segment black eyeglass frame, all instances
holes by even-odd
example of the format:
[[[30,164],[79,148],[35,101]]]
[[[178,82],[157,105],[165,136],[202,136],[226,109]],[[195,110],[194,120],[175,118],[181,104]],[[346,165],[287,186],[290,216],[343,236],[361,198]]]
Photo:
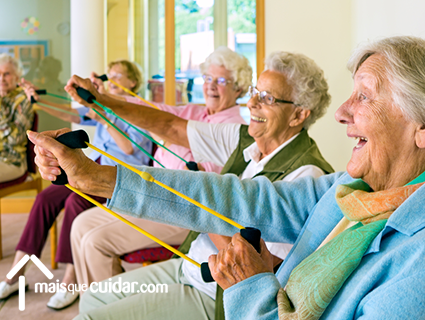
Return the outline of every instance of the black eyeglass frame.
[[[259,91],[256,87],[252,86],[250,86],[248,90],[248,95],[249,93],[250,98],[252,98],[257,95],[260,97],[259,102],[268,105],[272,105],[275,103],[283,103],[292,104],[295,106],[299,106],[299,105],[292,101],[289,101],[275,98],[273,95],[266,91]],[[270,104],[266,102],[265,97],[268,95],[273,98],[273,100]]]

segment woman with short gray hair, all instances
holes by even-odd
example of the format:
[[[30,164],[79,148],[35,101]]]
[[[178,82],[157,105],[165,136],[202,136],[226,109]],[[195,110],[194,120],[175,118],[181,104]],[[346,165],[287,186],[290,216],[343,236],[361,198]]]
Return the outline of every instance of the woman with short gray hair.
[[[288,82],[292,85],[293,89],[291,96],[291,100],[297,105],[310,111],[310,116],[304,123],[304,129],[308,129],[314,122],[325,114],[327,108],[330,104],[331,100],[331,96],[328,92],[329,88],[324,76],[323,70],[319,68],[315,62],[311,59],[302,54],[280,51],[270,54],[265,61],[266,69],[278,72],[286,76]]]
[[[0,112],[0,146],[2,146],[0,150],[0,183],[16,179],[24,175],[27,169],[26,154],[26,147],[27,141],[26,134],[26,130],[31,129],[34,115],[30,104],[22,88],[18,87],[19,78],[22,74],[21,62],[4,53],[0,55],[0,99],[1,103]]]

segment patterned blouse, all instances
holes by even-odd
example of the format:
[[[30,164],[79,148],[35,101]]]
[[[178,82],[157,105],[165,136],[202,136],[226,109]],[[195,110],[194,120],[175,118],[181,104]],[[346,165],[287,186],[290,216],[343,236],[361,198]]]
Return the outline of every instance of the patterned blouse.
[[[4,97],[0,97],[0,102],[1,106],[0,111],[0,161],[18,166],[21,166],[26,161],[26,145],[27,143],[26,130],[31,129],[34,115],[31,105],[27,98],[23,89],[18,87],[14,90]]]

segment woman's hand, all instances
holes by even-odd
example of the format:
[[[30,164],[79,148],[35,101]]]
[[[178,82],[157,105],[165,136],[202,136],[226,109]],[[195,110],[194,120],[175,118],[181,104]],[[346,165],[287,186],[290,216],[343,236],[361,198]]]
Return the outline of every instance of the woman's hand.
[[[232,238],[232,240],[225,249],[221,250],[217,255],[211,255],[209,258],[209,266],[214,279],[224,290],[248,278],[260,273],[273,272],[273,257],[266,247],[265,243],[261,238],[261,254],[258,253],[253,246],[246,241],[238,232]]]
[[[35,145],[34,149],[36,154],[35,161],[43,179],[55,181],[57,176],[61,174],[60,167],[66,172],[69,184],[83,192],[108,198],[110,198],[114,189],[116,177],[116,167],[101,166],[85,156],[81,150],[69,148],[54,139],[71,130],[66,128],[54,131],[49,131],[41,133],[27,131],[28,137]]]
[[[21,81],[19,85],[24,91],[26,95],[28,100],[31,101],[31,96],[34,97],[35,100],[38,100],[38,95],[35,90],[37,90],[36,89],[35,85],[30,82],[31,81],[26,80],[23,78],[21,78]]]
[[[103,125],[104,124],[106,124],[106,121],[99,116],[93,109],[90,109],[89,112],[88,112],[84,115],[98,122]],[[104,114],[102,115],[106,116],[106,113],[103,111],[99,111],[99,113]]]
[[[104,94],[107,92],[105,88],[104,83],[100,78],[99,80],[99,75],[93,72],[90,75],[90,79],[93,84],[95,88],[95,89],[99,91],[99,93]]]
[[[73,75],[64,88],[71,97],[77,102],[81,104],[90,108],[95,108],[96,110],[103,111],[103,109],[95,104],[91,104],[86,101],[79,96],[76,90],[79,87],[83,88],[91,93],[100,104],[103,97],[96,89],[90,79],[85,79],[78,77],[80,76]]]

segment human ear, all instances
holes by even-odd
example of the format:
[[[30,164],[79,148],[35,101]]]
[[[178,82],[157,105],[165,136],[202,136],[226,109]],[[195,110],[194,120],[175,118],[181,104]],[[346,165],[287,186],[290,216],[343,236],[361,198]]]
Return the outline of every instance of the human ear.
[[[415,136],[415,140],[417,147],[422,149],[425,148],[425,125],[419,125],[416,130]]]
[[[308,118],[311,113],[311,111],[310,110],[298,107],[297,107],[294,113],[294,117],[289,124],[291,127],[295,127],[299,125],[304,123],[304,121]]]

